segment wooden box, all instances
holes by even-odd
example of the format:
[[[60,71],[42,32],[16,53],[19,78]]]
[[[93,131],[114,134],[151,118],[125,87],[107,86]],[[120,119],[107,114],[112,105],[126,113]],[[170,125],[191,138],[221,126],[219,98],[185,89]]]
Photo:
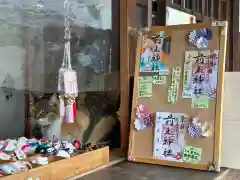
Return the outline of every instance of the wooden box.
[[[49,158],[49,164],[44,166],[37,167],[25,172],[19,173],[1,178],[4,180],[61,180],[71,178],[80,174],[88,171],[103,165],[106,165],[109,161],[109,149],[108,147],[104,147],[99,149],[75,156],[70,158],[52,157]]]

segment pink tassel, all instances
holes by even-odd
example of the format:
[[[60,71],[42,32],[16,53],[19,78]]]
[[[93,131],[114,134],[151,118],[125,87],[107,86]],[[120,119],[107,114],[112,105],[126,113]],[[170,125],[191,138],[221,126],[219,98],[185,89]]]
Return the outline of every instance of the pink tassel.
[[[73,105],[73,115],[75,119],[76,116],[76,102],[74,102]]]
[[[74,112],[73,114],[74,110],[73,112],[74,107],[73,109],[73,104],[68,104],[66,107],[65,115],[65,119],[66,123],[74,123]]]

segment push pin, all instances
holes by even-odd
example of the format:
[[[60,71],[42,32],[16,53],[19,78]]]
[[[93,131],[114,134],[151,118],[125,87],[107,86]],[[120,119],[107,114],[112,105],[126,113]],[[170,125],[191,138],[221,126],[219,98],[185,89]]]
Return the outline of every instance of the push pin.
[[[165,37],[163,41],[163,45],[162,49],[164,53],[169,54],[170,53],[171,45],[171,37],[166,37],[166,39]]]

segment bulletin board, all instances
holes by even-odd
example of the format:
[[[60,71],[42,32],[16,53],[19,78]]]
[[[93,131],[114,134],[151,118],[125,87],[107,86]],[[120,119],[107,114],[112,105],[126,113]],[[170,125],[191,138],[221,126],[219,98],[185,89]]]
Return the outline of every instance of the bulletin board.
[[[128,159],[130,161],[171,166],[195,169],[220,172],[221,126],[222,120],[223,87],[224,78],[227,31],[227,22],[217,21],[210,24],[196,24],[153,27],[149,30],[139,32],[136,57],[135,73],[130,132],[129,150]]]

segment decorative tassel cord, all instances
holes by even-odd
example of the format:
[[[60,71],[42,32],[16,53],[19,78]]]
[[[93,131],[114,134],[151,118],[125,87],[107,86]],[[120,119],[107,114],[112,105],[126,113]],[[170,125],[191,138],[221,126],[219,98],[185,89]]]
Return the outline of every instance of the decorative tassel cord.
[[[76,72],[72,70],[71,61],[70,41],[71,37],[71,33],[69,27],[68,15],[69,5],[68,0],[65,0],[64,5],[65,17],[64,21],[65,29],[65,34],[64,39],[65,37],[64,52],[62,65],[59,71],[58,84],[58,91],[59,91],[61,95],[59,96],[60,100],[60,116],[63,117],[65,122],[68,123],[73,123],[76,116],[76,105],[75,98],[77,97],[78,93],[77,77]]]

